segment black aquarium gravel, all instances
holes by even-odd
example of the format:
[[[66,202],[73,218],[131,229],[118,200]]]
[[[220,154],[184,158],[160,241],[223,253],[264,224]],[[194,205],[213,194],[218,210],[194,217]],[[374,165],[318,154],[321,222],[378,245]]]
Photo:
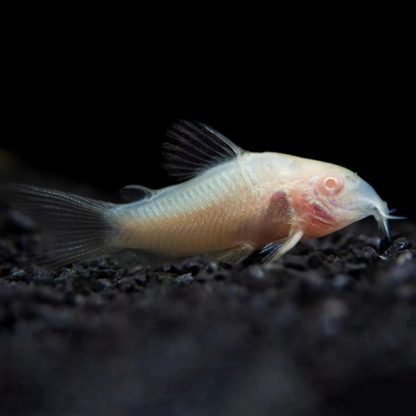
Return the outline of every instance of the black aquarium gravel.
[[[253,261],[235,268],[194,258],[179,264],[153,268],[124,268],[111,258],[50,270],[31,262],[41,237],[26,218],[3,207],[0,219],[0,415],[243,415],[414,415],[416,379],[416,259],[415,246],[416,226],[409,222],[393,223],[392,241],[381,240],[373,221],[361,222],[331,236],[302,244],[275,264],[263,266]]]

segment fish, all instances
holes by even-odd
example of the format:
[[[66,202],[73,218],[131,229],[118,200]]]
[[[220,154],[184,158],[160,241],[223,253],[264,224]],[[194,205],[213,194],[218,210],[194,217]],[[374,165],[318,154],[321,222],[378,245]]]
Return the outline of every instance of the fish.
[[[141,262],[152,256],[163,258],[180,258],[197,255],[206,255],[213,260],[239,264],[256,252],[262,262],[274,262],[297,245],[301,240],[318,238],[332,233],[366,217],[373,216],[385,234],[389,236],[388,220],[404,218],[391,215],[387,205],[378,195],[372,186],[348,169],[334,164],[275,152],[256,153],[244,150],[208,125],[196,121],[178,120],[167,129],[168,142],[164,145],[165,165],[169,173],[180,183],[157,190],[140,185],[128,185],[119,192],[125,203],[116,204],[25,184],[11,184],[2,190],[9,203],[39,223],[49,237],[44,256],[55,265],[62,265],[111,254],[127,252],[136,253]]]

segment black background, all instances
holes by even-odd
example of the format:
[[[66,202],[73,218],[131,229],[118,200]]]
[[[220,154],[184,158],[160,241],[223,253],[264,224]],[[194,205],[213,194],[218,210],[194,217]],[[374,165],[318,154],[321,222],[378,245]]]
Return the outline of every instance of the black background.
[[[6,53],[3,101],[4,105],[1,147],[11,150],[26,164],[49,175],[100,188],[116,195],[119,188],[132,182],[158,188],[173,183],[161,167],[161,145],[165,139],[165,130],[169,123],[179,118],[197,119],[211,125],[244,148],[253,151],[277,151],[336,163],[349,168],[371,183],[385,200],[402,215],[412,216],[413,142],[414,92],[412,49],[406,33],[388,30],[355,33],[350,27],[348,32],[335,34],[319,30],[295,37],[273,38],[266,44],[236,38],[221,45],[208,41],[197,48],[180,42],[162,47],[149,46],[144,39],[130,39],[101,35],[77,36],[73,33],[54,37],[49,31],[13,38]]]
[[[205,121],[247,150],[283,152],[337,163],[360,173],[400,215],[414,218],[414,15],[401,5],[371,5],[371,11],[352,4],[310,6],[294,3],[292,14],[248,2],[247,16],[241,17],[242,2],[225,16],[225,6],[213,11],[213,4],[184,12],[180,21],[160,3],[153,17],[143,11],[117,10],[112,2],[103,17],[104,2],[89,12],[85,5],[59,10],[35,3],[36,15],[27,4],[19,4],[17,14],[2,14],[0,161],[11,152],[23,163],[11,165],[18,180],[20,170],[34,173],[26,179],[73,190],[88,184],[112,198],[124,184],[138,183],[157,188],[173,183],[160,167],[160,152],[167,125],[179,117]],[[150,274],[144,281],[108,268],[98,275],[95,266],[42,273],[42,269],[26,267],[32,240],[25,234],[0,240],[4,283],[0,319],[7,332],[3,332],[1,405],[23,414],[45,410],[98,409],[134,412],[183,414],[182,402],[202,411],[226,413],[234,400],[238,409],[279,409],[294,397],[313,414],[313,397],[348,414],[390,414],[413,404],[409,388],[414,384],[413,311],[414,302],[412,247],[407,238],[394,239],[393,244],[355,236],[356,226],[345,230],[350,239],[319,240],[310,255],[300,256],[262,278],[249,271],[220,270],[214,277],[182,287],[179,278],[189,275]],[[406,238],[415,234],[410,221],[401,224]],[[315,414],[332,414],[330,408]],[[368,233],[361,223],[357,230]]]

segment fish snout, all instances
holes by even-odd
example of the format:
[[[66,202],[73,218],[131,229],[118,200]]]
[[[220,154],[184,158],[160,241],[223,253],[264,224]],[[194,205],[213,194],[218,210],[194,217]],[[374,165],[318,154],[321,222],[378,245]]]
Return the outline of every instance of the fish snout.
[[[391,215],[386,202],[380,197],[372,186],[363,180],[362,179],[358,185],[356,194],[351,206],[356,213],[357,217],[356,221],[372,215],[377,222],[380,229],[383,231],[387,238],[390,238],[388,220],[403,219],[405,217],[398,217]]]

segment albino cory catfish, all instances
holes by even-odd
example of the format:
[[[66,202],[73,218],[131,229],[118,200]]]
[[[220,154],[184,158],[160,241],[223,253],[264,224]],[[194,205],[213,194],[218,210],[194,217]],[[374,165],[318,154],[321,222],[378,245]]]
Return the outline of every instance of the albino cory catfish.
[[[47,254],[57,264],[63,264],[124,250],[133,251],[146,259],[146,253],[174,257],[208,254],[215,259],[237,263],[256,251],[266,261],[277,259],[293,247],[302,239],[316,238],[329,234],[372,214],[388,236],[388,219],[399,219],[390,215],[386,204],[369,184],[348,169],[333,164],[277,153],[253,153],[245,151],[211,128],[198,122],[178,121],[167,132],[172,141],[166,145],[167,168],[172,175],[188,181],[159,190],[153,190],[137,185],[126,186],[120,194],[129,203],[115,204],[98,201],[61,192],[23,185],[8,186],[6,199],[45,227],[54,237]]]

